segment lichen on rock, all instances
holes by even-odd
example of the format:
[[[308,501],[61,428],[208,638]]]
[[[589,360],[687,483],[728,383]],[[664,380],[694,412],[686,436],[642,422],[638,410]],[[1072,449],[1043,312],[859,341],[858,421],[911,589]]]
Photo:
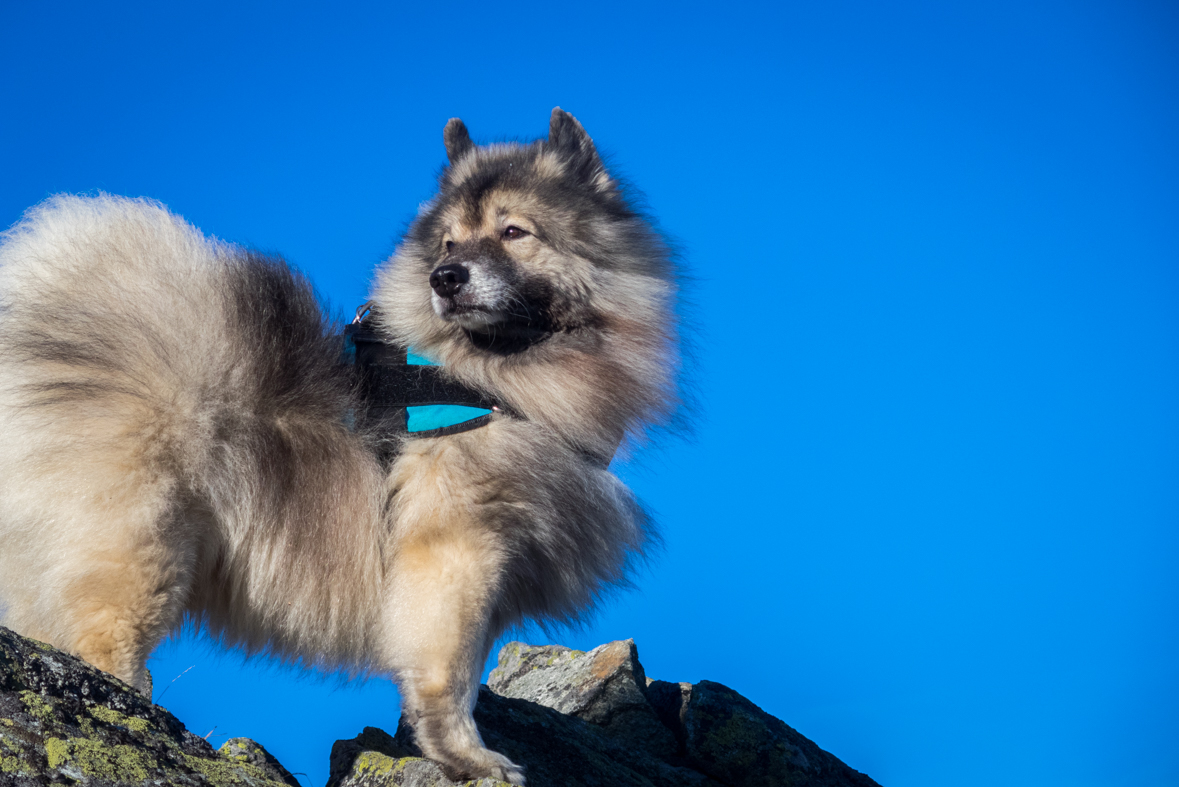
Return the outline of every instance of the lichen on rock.
[[[438,764],[416,754],[413,747],[408,748],[380,729],[367,727],[354,739],[337,741],[331,752],[331,773],[327,787],[455,787],[456,783],[449,779]],[[506,783],[489,777],[461,783],[465,787],[512,787]]]
[[[262,776],[272,780],[282,782],[295,787],[301,787],[296,778],[267,750],[257,742],[245,737],[236,737],[226,741],[218,751],[222,758],[242,766],[247,766],[258,770]]]
[[[98,787],[130,785],[175,785],[182,787],[298,787],[286,770],[270,770],[257,763],[219,754],[205,740],[190,733],[179,720],[122,682],[69,655],[0,627],[0,787],[33,787],[62,783]]]

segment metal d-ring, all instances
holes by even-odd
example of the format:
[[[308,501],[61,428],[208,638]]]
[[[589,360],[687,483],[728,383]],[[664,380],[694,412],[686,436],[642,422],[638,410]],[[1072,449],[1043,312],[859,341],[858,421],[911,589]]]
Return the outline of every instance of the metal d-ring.
[[[361,323],[365,316],[372,312],[376,301],[370,300],[367,301],[357,308],[355,319],[353,320],[353,324],[357,324]]]

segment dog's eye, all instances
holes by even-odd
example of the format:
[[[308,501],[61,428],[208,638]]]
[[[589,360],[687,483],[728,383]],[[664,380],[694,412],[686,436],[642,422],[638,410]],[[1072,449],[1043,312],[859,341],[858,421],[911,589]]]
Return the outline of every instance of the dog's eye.
[[[455,245],[453,241],[449,240],[445,242],[445,247],[447,252],[449,252],[453,249],[454,245]]]
[[[502,236],[505,239],[516,239],[528,235],[528,232],[516,226],[509,226],[503,231]]]

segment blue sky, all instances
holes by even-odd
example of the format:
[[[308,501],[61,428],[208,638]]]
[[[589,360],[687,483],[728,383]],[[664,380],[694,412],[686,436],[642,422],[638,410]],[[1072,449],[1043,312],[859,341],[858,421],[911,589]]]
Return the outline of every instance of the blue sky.
[[[541,136],[553,105],[575,113],[684,252],[696,331],[694,439],[664,441],[620,469],[662,522],[666,550],[585,629],[556,638],[579,648],[632,636],[652,677],[725,682],[883,785],[1176,785],[1179,773],[1172,746],[1179,729],[1179,113],[1179,14],[1172,3],[1031,1],[1018,3],[514,4],[0,4],[0,225],[51,193],[100,191],[156,197],[210,234],[286,255],[342,311],[364,300],[372,267],[389,254],[443,162],[442,124],[460,115],[478,141]],[[324,783],[331,743],[368,725],[396,726],[396,693],[380,680],[352,686],[220,653],[190,634],[161,647],[151,662],[163,703],[199,735],[255,737],[312,786]]]

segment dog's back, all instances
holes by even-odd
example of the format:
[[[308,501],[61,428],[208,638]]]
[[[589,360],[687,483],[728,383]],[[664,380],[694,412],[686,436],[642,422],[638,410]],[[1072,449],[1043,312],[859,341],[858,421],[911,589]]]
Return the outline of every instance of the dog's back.
[[[379,469],[360,438],[343,425],[352,400],[347,380],[336,366],[337,349],[309,285],[282,263],[209,239],[153,201],[58,196],[34,209],[5,236],[0,252],[0,426],[0,588],[6,623],[35,637],[67,645],[98,666],[124,677],[147,657],[130,643],[157,642],[187,605],[219,634],[250,647],[318,653],[339,662],[365,652],[362,600],[374,590],[376,561],[361,552],[377,550]]]

